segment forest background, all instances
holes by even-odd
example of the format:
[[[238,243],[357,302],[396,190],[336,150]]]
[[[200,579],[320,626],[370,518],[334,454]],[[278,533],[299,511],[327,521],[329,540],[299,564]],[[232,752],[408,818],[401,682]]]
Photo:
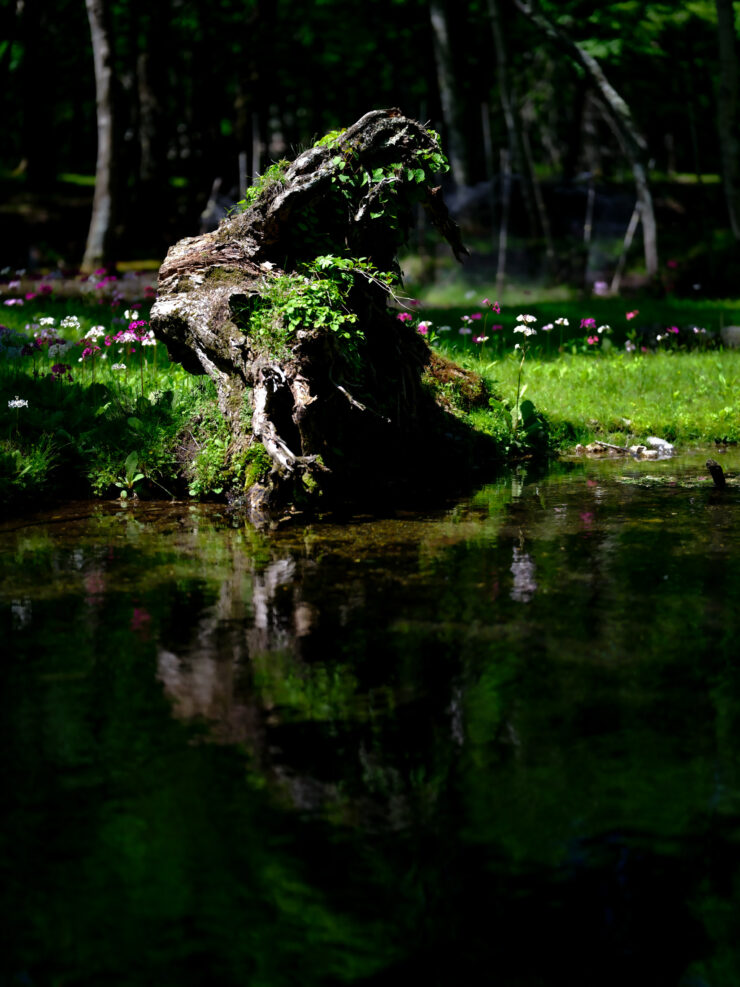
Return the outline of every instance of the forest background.
[[[0,92],[4,137],[0,150],[3,235],[0,262],[11,268],[109,268],[121,260],[147,259],[156,266],[172,242],[212,225],[271,162],[293,157],[325,132],[348,125],[369,109],[393,105],[439,129],[451,164],[444,193],[472,248],[471,270],[572,284],[646,285],[676,293],[733,294],[740,233],[740,154],[738,150],[738,34],[740,7],[729,0],[693,0],[687,3],[479,0],[453,5],[441,0],[313,0],[309,3],[218,0],[58,0],[5,0],[0,45]],[[421,219],[412,251],[423,256],[429,241]],[[435,277],[434,263],[420,266],[419,277]]]

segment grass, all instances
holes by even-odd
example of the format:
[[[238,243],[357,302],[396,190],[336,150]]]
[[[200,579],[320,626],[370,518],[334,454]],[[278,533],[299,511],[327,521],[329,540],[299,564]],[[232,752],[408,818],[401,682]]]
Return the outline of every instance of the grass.
[[[0,331],[0,503],[14,505],[43,497],[165,495],[215,496],[236,479],[246,465],[230,462],[228,428],[218,410],[215,387],[208,377],[195,377],[169,361],[165,346],[113,339],[131,320],[108,282],[104,291],[113,301],[101,306],[101,290],[84,299],[41,297],[2,310],[5,324]],[[97,341],[101,349],[92,356],[82,342],[95,326],[103,326],[110,345],[101,337]],[[138,301],[138,321],[146,322],[149,302]],[[72,315],[80,326],[61,326]],[[43,326],[40,319],[51,316],[54,326]],[[64,338],[70,346],[59,345]]]
[[[252,463],[232,461],[228,428],[218,410],[214,384],[206,377],[194,377],[169,361],[164,345],[144,346],[111,338],[131,321],[126,313],[136,306],[139,321],[146,322],[150,300],[125,301],[113,281],[101,280],[99,287],[78,298],[17,289],[25,304],[3,307],[0,335],[0,504],[17,505],[49,498],[138,495],[216,497],[247,480]],[[719,302],[641,299],[629,307],[640,314],[627,321],[624,301],[594,298],[588,305],[566,300],[538,299],[521,307],[537,317],[538,334],[525,341],[530,348],[521,371],[523,385],[531,431],[512,432],[521,359],[514,307],[484,313],[480,305],[439,309],[413,307],[414,318],[433,322],[428,339],[450,357],[485,376],[494,395],[489,408],[457,412],[498,441],[503,454],[519,455],[535,448],[557,451],[597,437],[624,444],[654,434],[686,447],[740,439],[740,351],[723,349],[718,336],[721,325],[740,321],[740,301]],[[101,340],[94,364],[82,341],[101,324],[111,345]],[[583,318],[613,325],[611,335],[580,326]],[[543,322],[568,317],[569,327],[542,333]],[[73,316],[78,324],[63,330],[60,323]],[[64,335],[71,346],[55,350]],[[43,317],[52,317],[55,325],[42,327]],[[488,335],[486,343],[473,343],[475,336]],[[694,334],[696,322],[709,331]],[[44,330],[53,337],[39,343]],[[671,323],[679,332],[664,332]]]
[[[526,359],[522,377],[527,386],[526,396],[547,419],[557,442],[563,446],[598,437],[621,444],[654,435],[684,446],[706,445],[716,441],[740,442],[740,352],[731,349],[700,352],[650,352],[646,354],[615,353],[610,355],[565,353],[552,360]],[[493,390],[507,403],[514,404],[520,360],[513,353],[495,362],[469,356],[463,362],[482,373],[490,382]]]

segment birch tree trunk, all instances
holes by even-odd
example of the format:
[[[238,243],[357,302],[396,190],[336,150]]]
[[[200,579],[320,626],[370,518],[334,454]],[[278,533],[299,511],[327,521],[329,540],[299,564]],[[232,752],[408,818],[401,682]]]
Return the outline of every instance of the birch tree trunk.
[[[657,229],[653,203],[648,181],[645,160],[647,145],[635,123],[629,106],[608,80],[599,62],[545,15],[536,0],[514,0],[517,8],[551,40],[585,71],[607,107],[610,119],[620,136],[624,151],[630,163],[634,177],[642,224],[646,272],[649,277],[656,277],[658,270]]]
[[[499,98],[507,132],[509,156],[508,155],[509,182],[512,171],[520,177],[522,193],[530,230],[533,236],[537,233],[536,211],[530,182],[524,159],[521,122],[514,105],[512,89],[509,82],[508,63],[500,20],[500,14],[497,0],[488,0],[488,15],[491,28],[496,59],[496,68]]]
[[[730,225],[735,238],[740,240],[740,102],[738,76],[738,53],[732,0],[716,0],[718,31],[719,65],[719,81],[717,99],[719,137],[724,185]]]
[[[81,269],[88,272],[98,268],[112,266],[116,260],[114,246],[116,194],[116,123],[115,104],[111,12],[108,0],[86,0],[86,4],[91,35],[95,75],[98,146],[92,215]]]
[[[443,118],[447,132],[447,154],[450,164],[452,176],[456,184],[465,185],[469,184],[469,179],[465,151],[465,142],[459,124],[458,103],[446,10],[443,0],[429,0],[429,10],[433,35],[435,59]]]

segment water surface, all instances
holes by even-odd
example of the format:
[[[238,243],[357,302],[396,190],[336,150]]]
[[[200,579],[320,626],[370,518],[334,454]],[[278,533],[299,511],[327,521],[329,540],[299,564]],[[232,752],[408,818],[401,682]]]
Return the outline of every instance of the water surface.
[[[707,453],[659,463],[582,463],[558,466],[545,475],[521,470],[437,511],[256,534],[213,506],[82,504],[0,525],[0,607],[5,642],[1,686],[3,743],[0,983],[31,985],[169,985],[498,984],[509,987],[561,984],[737,985],[740,981],[740,610],[740,490],[714,491],[703,465]]]

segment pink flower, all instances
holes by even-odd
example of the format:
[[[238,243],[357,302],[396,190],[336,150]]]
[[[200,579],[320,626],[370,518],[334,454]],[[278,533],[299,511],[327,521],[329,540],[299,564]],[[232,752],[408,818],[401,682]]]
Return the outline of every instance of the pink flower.
[[[37,295],[37,294],[33,292],[29,292],[25,294],[25,299],[27,300],[31,300],[38,296]]]
[[[599,341],[599,336],[591,336],[587,337],[587,343],[590,345],[594,345],[598,343]]]
[[[500,305],[498,301],[491,302],[488,298],[484,298],[480,304],[487,306],[491,308],[494,313],[500,314]]]
[[[409,312],[402,312],[397,315],[398,321],[404,322],[409,321],[413,318]]]
[[[151,619],[150,613],[144,608],[134,607],[130,623],[131,631],[135,633],[143,639],[147,639],[149,635]]]
[[[631,320],[636,317],[639,313],[639,310],[632,310],[634,311],[627,312],[625,316],[626,320]]]
[[[581,320],[580,329],[591,329],[596,328],[596,322],[594,318],[586,318]]]

